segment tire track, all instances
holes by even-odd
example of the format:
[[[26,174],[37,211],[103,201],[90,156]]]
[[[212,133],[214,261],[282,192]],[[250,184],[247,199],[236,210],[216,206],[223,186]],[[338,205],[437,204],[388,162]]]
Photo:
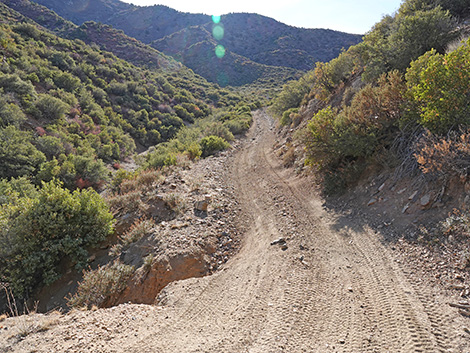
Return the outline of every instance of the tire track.
[[[165,325],[153,328],[145,338],[129,352],[274,352],[452,352],[452,336],[448,332],[451,318],[436,305],[426,288],[416,288],[410,275],[404,274],[374,234],[366,229],[355,230],[353,225],[341,225],[337,219],[323,210],[320,199],[307,182],[292,175],[291,171],[283,169],[271,151],[276,136],[271,132],[274,123],[264,111],[256,112],[256,119],[243,147],[233,159],[231,180],[237,191],[246,219],[251,225],[245,235],[240,252],[219,272],[210,277],[171,284],[165,291],[171,300],[165,305],[169,318]],[[287,239],[288,249],[284,251],[268,244],[281,236]]]

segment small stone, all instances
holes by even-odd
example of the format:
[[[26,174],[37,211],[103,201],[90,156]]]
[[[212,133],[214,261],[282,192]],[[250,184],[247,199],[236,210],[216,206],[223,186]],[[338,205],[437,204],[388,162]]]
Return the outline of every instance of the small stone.
[[[410,207],[408,203],[407,205],[404,206],[402,210],[402,213],[406,213],[406,212],[409,208]]]
[[[286,239],[282,237],[270,243],[270,245],[275,245],[277,244],[282,245],[286,243]]]
[[[348,287],[348,291],[351,292],[353,292],[353,288],[352,287]]]
[[[385,183],[384,183],[379,187],[378,191],[380,192],[384,189],[385,185]]]
[[[372,198],[371,201],[370,199],[367,205],[368,206],[375,205],[373,204],[377,203],[377,199],[376,198]]]
[[[288,247],[285,243],[281,248],[281,250],[285,251],[289,248]]]
[[[422,197],[421,196],[420,203],[422,207],[428,207],[431,202],[431,195],[429,194],[427,194]]]
[[[199,211],[206,212],[207,212],[208,206],[209,205],[207,201],[205,200],[201,201],[196,201],[194,205],[194,208]]]
[[[415,191],[411,196],[410,194],[409,200],[411,201],[412,200],[417,196],[418,192],[419,191]]]

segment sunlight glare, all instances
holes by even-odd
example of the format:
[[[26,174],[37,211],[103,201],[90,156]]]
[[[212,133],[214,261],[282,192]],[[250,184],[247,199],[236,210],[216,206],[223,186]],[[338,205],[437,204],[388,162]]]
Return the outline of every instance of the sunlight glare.
[[[215,25],[212,31],[213,37],[218,41],[223,39],[224,35],[224,28],[220,25]]]
[[[226,51],[224,47],[225,46],[219,45],[217,45],[215,49],[215,53],[218,58],[221,59],[225,56]]]

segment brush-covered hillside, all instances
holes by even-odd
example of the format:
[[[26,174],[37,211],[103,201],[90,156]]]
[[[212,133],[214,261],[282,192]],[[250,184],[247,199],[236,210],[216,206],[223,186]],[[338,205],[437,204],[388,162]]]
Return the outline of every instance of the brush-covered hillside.
[[[289,83],[272,105],[271,110],[279,116],[281,124],[298,130],[294,145],[288,146],[289,151],[285,157],[287,163],[294,163],[296,158],[319,172],[326,193],[335,193],[353,184],[367,171],[389,169],[395,170],[398,177],[421,175],[428,180],[438,177],[447,180],[459,175],[465,182],[470,161],[468,148],[470,120],[469,69],[470,47],[468,25],[469,7],[465,1],[453,0],[408,0],[403,3],[394,15],[386,16],[365,35],[363,42],[350,48],[328,63],[320,63],[299,81]]]
[[[119,58],[104,47],[125,58],[125,53],[118,45],[130,39],[118,31],[105,28],[106,38],[101,37],[100,45],[95,44],[74,25],[45,11],[43,17],[26,17],[0,2],[0,285],[7,285],[17,298],[31,298],[33,292],[42,286],[52,283],[70,269],[80,270],[87,265],[88,250],[113,234],[114,212],[97,191],[107,190],[107,195],[113,195],[122,180],[135,178],[139,173],[121,170],[121,164],[134,163],[134,155],[152,146],[152,150],[139,158],[140,170],[166,167],[211,155],[230,146],[228,142],[251,126],[251,109],[260,105],[247,98],[208,82],[188,69],[150,48],[149,55],[161,58],[153,67],[135,65]],[[34,22],[35,18],[52,28],[54,22],[56,34]],[[72,34],[91,42],[90,46],[81,39],[67,39]],[[140,199],[125,201],[126,208]],[[101,25],[86,24],[100,32]],[[37,9],[32,5],[30,14],[37,15]]]
[[[123,3],[117,0],[95,1],[73,1],[69,2],[41,0],[37,2],[53,10],[63,17],[79,25],[87,21],[101,22],[122,30],[128,35],[150,45],[166,54],[171,55],[210,81],[225,85],[239,86],[259,80],[285,81],[286,78],[295,78],[298,70],[309,70],[317,62],[330,60],[339,54],[341,50],[358,43],[361,39],[360,35],[350,34],[329,30],[296,28],[257,14],[242,13],[223,15],[219,23],[214,24],[210,16],[198,14],[183,13],[161,5],[142,7]],[[213,55],[218,44],[225,48],[226,54],[223,59]]]

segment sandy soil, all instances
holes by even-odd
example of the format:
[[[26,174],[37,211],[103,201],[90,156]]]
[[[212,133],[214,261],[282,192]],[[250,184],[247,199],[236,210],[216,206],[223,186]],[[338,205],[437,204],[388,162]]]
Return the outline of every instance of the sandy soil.
[[[246,140],[227,162],[231,171],[227,180],[227,187],[233,187],[241,209],[240,221],[248,226],[243,238],[240,251],[211,276],[175,282],[165,288],[155,305],[123,304],[113,308],[90,311],[73,311],[67,314],[33,315],[1,321],[0,351],[7,352],[302,352],[470,352],[469,335],[464,331],[465,319],[447,304],[456,301],[415,275],[413,268],[401,262],[381,239],[381,234],[371,229],[359,218],[342,217],[326,210],[318,193],[307,178],[301,178],[281,166],[272,149],[276,138],[273,120],[260,110]]]

